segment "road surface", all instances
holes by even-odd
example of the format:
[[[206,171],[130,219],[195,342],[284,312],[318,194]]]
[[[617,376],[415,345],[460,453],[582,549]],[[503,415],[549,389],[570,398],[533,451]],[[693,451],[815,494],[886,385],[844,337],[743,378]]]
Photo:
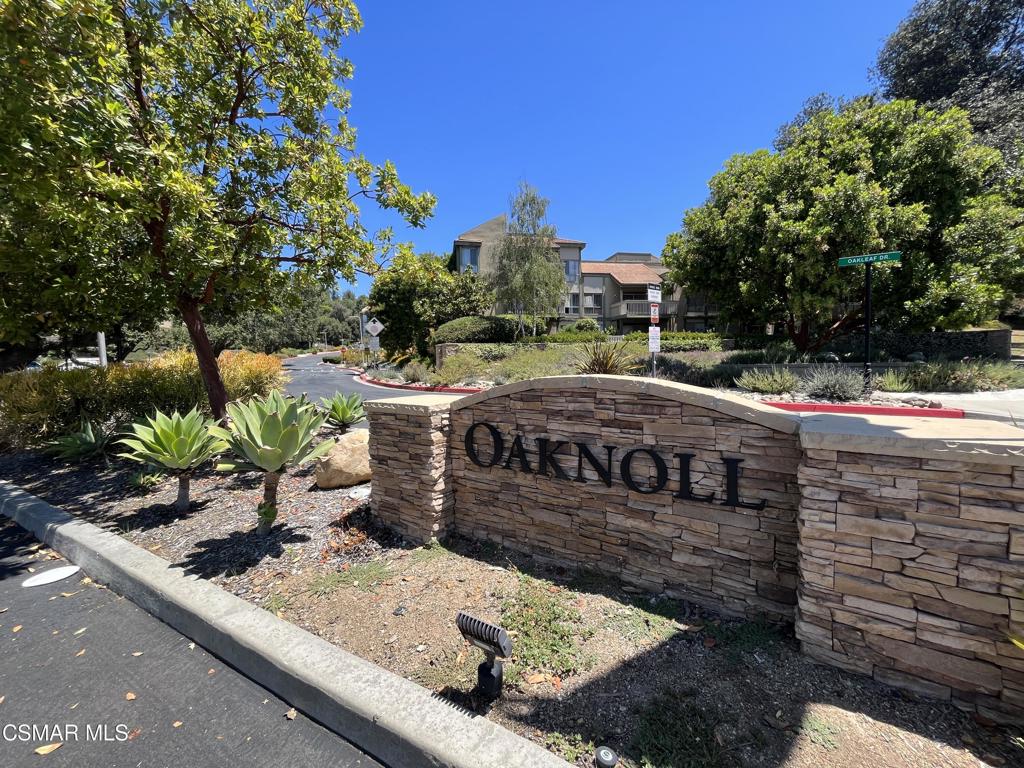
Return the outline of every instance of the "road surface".
[[[134,766],[161,768],[328,766],[335,768],[383,768],[380,764],[343,739],[299,713],[290,712],[290,706],[129,601],[108,590],[83,581],[83,572],[48,586],[21,587],[33,568],[37,573],[69,564],[62,559],[40,559],[37,552],[45,549],[21,528],[0,516],[0,766],[66,766],[76,768],[116,768]],[[43,758],[35,751],[57,743],[61,744]]]
[[[305,392],[312,400],[317,401],[321,398],[333,396],[336,392],[361,394],[365,400],[399,397],[405,397],[422,393],[376,386],[359,381],[355,373],[333,365],[320,363],[322,355],[309,355],[286,359],[283,364],[290,377],[290,381],[287,386],[287,392],[295,397]]]

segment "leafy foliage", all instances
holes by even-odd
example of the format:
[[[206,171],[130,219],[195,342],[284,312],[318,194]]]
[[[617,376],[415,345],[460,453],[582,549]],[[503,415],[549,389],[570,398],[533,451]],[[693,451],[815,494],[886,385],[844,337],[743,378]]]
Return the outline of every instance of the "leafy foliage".
[[[363,408],[363,397],[357,393],[346,394],[338,392],[332,398],[325,398],[321,401],[326,414],[326,418],[329,423],[339,428],[344,432],[351,426],[365,419],[365,412]]]
[[[722,340],[719,334],[711,332],[685,331],[672,331],[661,333],[661,348],[663,353],[670,353],[692,351],[718,351],[722,349]],[[645,331],[637,331],[624,335],[624,341],[638,341],[646,343],[648,335]]]
[[[489,343],[505,343],[514,341],[516,330],[514,323],[506,318],[495,316],[467,316],[452,320],[438,327],[432,336],[432,344],[453,343],[473,343],[480,342]]]
[[[511,200],[506,232],[496,249],[497,265],[491,282],[498,302],[516,316],[519,334],[524,335],[527,315],[534,320],[556,314],[566,289],[564,267],[554,247],[555,227],[546,221],[548,201],[526,182],[522,182]]]
[[[800,379],[797,375],[786,369],[773,366],[770,370],[747,369],[736,380],[736,385],[749,391],[766,394],[782,394],[792,392],[799,387]]]
[[[909,377],[904,373],[896,369],[889,369],[879,374],[875,377],[874,384],[875,389],[885,392],[909,392],[913,390],[913,387]]]
[[[726,749],[719,743],[715,733],[716,721],[700,707],[671,690],[665,690],[650,700],[637,715],[637,727],[630,745],[630,754],[635,757],[641,768],[721,768],[728,764]]]
[[[115,431],[106,429],[102,423],[83,420],[78,430],[58,437],[46,444],[45,451],[62,460],[72,462],[79,462],[100,456],[105,456],[115,435]]]
[[[144,362],[111,365],[106,368],[64,370],[48,367],[0,375],[0,443],[22,446],[32,445],[72,429],[83,419],[108,423],[127,423],[158,410],[187,412],[198,405],[205,413],[209,413],[196,356],[186,349],[164,353]],[[283,383],[281,363],[274,357],[246,352],[223,352],[218,359],[229,398],[237,399],[266,394]]]
[[[373,313],[386,326],[380,337],[384,350],[393,351],[415,348],[419,354],[425,356],[431,332],[457,318],[479,314],[489,309],[493,302],[493,296],[479,277],[473,272],[453,273],[448,270],[446,259],[429,253],[418,256],[404,250],[390,266],[378,275],[370,291],[369,300]]]
[[[810,396],[834,401],[843,401],[856,400],[864,394],[864,380],[861,373],[852,369],[829,365],[821,365],[810,368],[803,383],[803,390]]]
[[[954,392],[997,391],[1012,388],[1024,387],[1024,370],[1014,364],[1006,362],[962,361],[956,362],[925,363],[907,368],[905,374],[911,391],[930,392]]]
[[[957,108],[940,113],[904,100],[880,105],[865,97],[834,108],[819,108],[790,130],[781,149],[734,156],[710,182],[711,194],[705,205],[686,211],[682,230],[669,236],[663,254],[673,279],[689,289],[706,291],[721,306],[727,320],[782,324],[798,351],[815,351],[831,339],[863,325],[861,281],[836,265],[837,257],[888,250],[903,251],[901,268],[876,268],[875,305],[879,323],[910,330],[951,327],[992,318],[1005,294],[1003,286],[1018,279],[1024,268],[1019,225],[1021,210],[1010,197],[989,185],[1001,169],[998,152],[975,142],[967,115]],[[837,307],[849,308],[837,317]]]
[[[604,332],[599,330],[593,331],[566,330],[537,337],[536,342],[575,344],[598,341],[607,341],[608,335]]]
[[[16,0],[3,6],[0,47],[20,53],[0,59],[6,97],[0,109],[0,243],[0,270],[11,277],[1,284],[0,323],[5,336],[18,337],[71,324],[101,327],[139,306],[156,314],[177,311],[190,332],[214,415],[222,416],[227,398],[203,321],[203,311],[237,312],[270,303],[275,289],[290,277],[278,267],[290,263],[293,279],[331,285],[339,275],[351,279],[357,269],[373,271],[392,248],[389,229],[371,235],[360,220],[357,199],[368,199],[418,227],[433,213],[433,195],[412,193],[389,162],[376,166],[355,151],[355,131],[346,118],[350,95],[343,85],[353,74],[352,64],[338,53],[347,36],[362,25],[352,0],[210,0],[131,0],[110,4]]]
[[[889,37],[879,55],[877,67],[885,94],[891,98],[909,98],[941,108],[958,105],[970,113],[972,123],[984,142],[1000,149],[1009,162],[1019,166],[1024,145],[1020,143],[1024,130],[1024,7],[1016,0],[919,0],[894,33]]]
[[[573,326],[573,330],[580,332],[590,332],[599,331],[600,327],[598,323],[595,319],[587,317],[588,318],[582,318],[576,321]]]
[[[635,352],[627,342],[612,343],[602,342],[595,342],[583,346],[576,364],[576,372],[582,374],[595,374],[626,375],[634,372],[641,367],[635,360]]]
[[[222,460],[216,466],[216,470],[229,472],[260,471],[264,473],[264,499],[257,509],[259,521],[256,533],[264,535],[269,533],[277,515],[277,490],[281,474],[290,466],[297,466],[324,456],[334,445],[334,440],[325,440],[314,446],[314,441],[326,417],[304,397],[299,398],[287,397],[275,390],[265,397],[228,404],[229,427],[210,426],[210,433],[225,442],[236,458]]]

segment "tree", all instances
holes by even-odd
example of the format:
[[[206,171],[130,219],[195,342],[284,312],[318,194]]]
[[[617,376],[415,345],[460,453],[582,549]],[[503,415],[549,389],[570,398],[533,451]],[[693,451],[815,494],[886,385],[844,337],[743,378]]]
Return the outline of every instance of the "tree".
[[[1001,168],[998,151],[976,143],[965,111],[955,108],[941,113],[903,100],[880,105],[864,97],[837,108],[815,108],[785,134],[784,149],[734,156],[710,182],[710,196],[704,205],[685,212],[682,231],[669,235],[663,254],[671,279],[691,290],[704,292],[721,305],[726,320],[761,324],[781,322],[799,350],[816,350],[833,338],[863,325],[861,275],[836,266],[837,257],[889,250],[904,252],[900,268],[878,268],[875,287],[876,317],[885,324],[910,330],[959,326],[993,317],[1006,291],[1004,286],[1024,275],[1020,237],[1021,209],[990,184]]]
[[[521,335],[525,332],[525,316],[532,316],[534,328],[538,317],[545,317],[556,314],[566,292],[564,268],[554,248],[555,227],[546,222],[548,200],[540,196],[537,190],[523,181],[511,199],[506,233],[497,247],[497,269],[491,281],[497,301],[516,315]]]
[[[339,331],[340,337],[333,343],[340,343],[344,341],[351,341],[360,337],[360,323],[359,316],[367,305],[369,298],[361,295],[357,296],[352,290],[346,290],[339,296],[333,297],[330,312],[331,318],[336,320],[339,325]]]
[[[445,322],[458,317],[482,314],[493,302],[493,296],[475,273],[454,274],[447,268],[447,258],[431,253],[416,255],[409,251],[402,251],[388,268],[378,274],[370,291],[369,300],[371,310],[386,327],[381,336],[381,345],[390,352],[415,348],[421,356],[427,354],[429,337],[432,331]]]
[[[877,70],[884,94],[890,98],[910,98],[940,109],[956,106],[966,109],[982,141],[1000,149],[1009,167],[1020,166],[1023,149],[1021,138],[1024,134],[1024,5],[1018,0],[919,0],[906,18],[888,39],[878,57]]]
[[[351,0],[116,0],[110,3],[12,0],[2,10],[0,73],[5,83],[0,122],[0,266],[31,265],[31,278],[44,288],[33,299],[37,317],[59,306],[70,321],[113,320],[127,302],[103,294],[118,287],[162,311],[174,309],[188,328],[214,415],[224,417],[226,396],[203,313],[261,307],[288,278],[278,267],[288,265],[305,278],[332,286],[339,275],[351,280],[356,270],[375,271],[392,246],[389,229],[371,235],[360,221],[360,198],[397,211],[409,224],[419,227],[432,212],[434,197],[402,185],[392,164],[374,165],[355,151],[355,131],[346,118],[352,65],[337,53],[344,38],[362,25]],[[4,340],[29,333],[23,308],[3,288],[0,294],[0,324]]]

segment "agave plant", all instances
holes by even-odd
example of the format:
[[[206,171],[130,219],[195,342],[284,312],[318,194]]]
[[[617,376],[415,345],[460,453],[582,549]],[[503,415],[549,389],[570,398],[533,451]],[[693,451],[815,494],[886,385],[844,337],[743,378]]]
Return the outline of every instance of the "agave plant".
[[[115,434],[114,430],[107,431],[101,422],[93,423],[83,419],[80,424],[79,430],[56,438],[48,442],[44,448],[46,452],[66,461],[77,462],[97,456],[105,455]]]
[[[315,436],[327,417],[303,396],[299,398],[287,397],[275,390],[265,397],[255,397],[246,402],[232,403],[227,406],[230,423],[228,428],[213,426],[209,432],[224,441],[237,458],[222,461],[215,466],[219,471],[260,471],[264,473],[264,499],[257,509],[259,521],[256,531],[262,536],[269,533],[277,515],[277,491],[281,476],[288,466],[297,466],[321,457],[327,453],[334,444],[334,440],[326,440],[314,446]]]
[[[597,374],[626,375],[634,372],[640,368],[628,345],[624,342],[618,343],[594,342],[583,346],[575,365],[576,372],[582,374]]]
[[[337,393],[332,398],[322,398],[321,402],[326,412],[326,418],[329,423],[340,428],[343,433],[352,425],[364,419],[365,415],[362,396],[355,393],[348,395]]]
[[[154,467],[159,467],[178,478],[178,492],[174,507],[177,512],[186,512],[190,505],[190,482],[193,472],[216,454],[226,449],[225,442],[209,433],[209,429],[213,422],[202,415],[198,409],[194,408],[183,417],[177,410],[170,417],[158,410],[154,416],[145,421],[132,424],[129,436],[117,442],[128,447],[128,451],[119,455],[125,458]]]

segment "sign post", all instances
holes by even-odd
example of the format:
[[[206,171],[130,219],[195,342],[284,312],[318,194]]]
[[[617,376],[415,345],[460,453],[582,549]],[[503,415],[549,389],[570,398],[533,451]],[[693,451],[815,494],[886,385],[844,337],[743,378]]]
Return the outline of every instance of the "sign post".
[[[891,262],[900,263],[902,254],[897,251],[838,258],[838,264],[839,268],[865,264],[864,309],[865,315],[864,338],[864,361],[863,378],[864,392],[869,393],[872,388],[871,343],[872,311],[872,264],[882,262]]]
[[[648,336],[652,379],[657,377],[656,356],[660,351],[660,330],[659,323],[660,315],[661,289],[660,284],[648,284],[647,297],[649,303],[650,323]]]
[[[369,345],[369,349],[371,353],[376,354],[380,352],[380,342],[379,335],[385,328],[384,324],[379,321],[376,317],[372,317],[365,325],[366,332],[370,334]]]

